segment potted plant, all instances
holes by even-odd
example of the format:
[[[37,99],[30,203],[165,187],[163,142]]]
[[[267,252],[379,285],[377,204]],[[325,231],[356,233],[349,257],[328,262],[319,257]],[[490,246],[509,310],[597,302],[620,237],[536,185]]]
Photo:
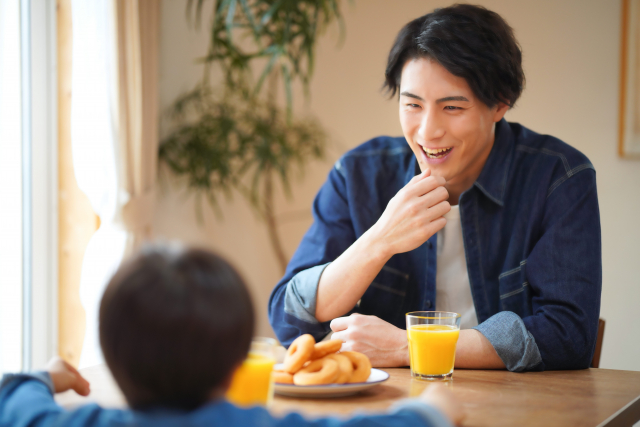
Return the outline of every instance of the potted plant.
[[[271,245],[283,272],[288,262],[279,237],[274,209],[274,181],[278,180],[286,193],[290,194],[291,177],[295,168],[301,169],[310,160],[323,158],[327,137],[321,126],[315,119],[294,117],[292,85],[299,80],[307,95],[314,66],[316,41],[329,24],[336,21],[342,26],[339,0],[215,0],[210,23],[210,42],[206,56],[201,59],[206,67],[203,77],[193,90],[178,98],[171,107],[172,131],[160,144],[159,156],[177,176],[185,179],[189,188],[205,196],[216,210],[218,196],[236,191],[246,198],[267,227]],[[199,25],[207,0],[188,0],[187,16]],[[224,78],[215,85],[210,78],[212,67],[218,67]],[[277,104],[278,93],[284,93],[284,107]],[[253,74],[253,70],[262,63],[258,79]]]

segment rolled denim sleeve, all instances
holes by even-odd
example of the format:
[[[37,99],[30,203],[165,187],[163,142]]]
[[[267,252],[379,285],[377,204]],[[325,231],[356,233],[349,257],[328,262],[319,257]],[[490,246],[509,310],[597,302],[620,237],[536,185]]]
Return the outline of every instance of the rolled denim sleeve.
[[[490,342],[509,371],[518,372],[536,370],[540,369],[542,360],[538,347],[532,334],[527,330],[523,321],[517,314],[508,311],[504,311],[494,315],[479,325],[473,328],[482,333]]]
[[[269,321],[278,339],[284,346],[288,346],[293,340],[302,334],[311,334],[318,342],[330,332],[329,322],[318,322],[315,316],[317,286],[325,267],[344,252],[357,238],[351,219],[351,213],[347,199],[347,183],[344,176],[339,171],[339,161],[315,198],[312,209],[314,220],[288,265],[284,276],[275,287],[271,294],[269,302]]]
[[[288,282],[285,293],[285,300],[284,309],[286,313],[308,323],[319,323],[315,317],[318,284],[321,276],[324,270],[330,263],[316,266],[302,271],[297,274]]]

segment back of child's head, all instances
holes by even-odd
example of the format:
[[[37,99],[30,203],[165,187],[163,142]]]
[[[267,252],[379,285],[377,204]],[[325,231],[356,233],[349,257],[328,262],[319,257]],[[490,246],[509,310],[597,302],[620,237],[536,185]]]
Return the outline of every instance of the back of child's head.
[[[196,408],[207,402],[216,391],[221,391],[234,368],[246,357],[253,332],[254,316],[249,294],[239,274],[223,259],[205,250],[149,247],[123,264],[113,277],[105,290],[100,309],[100,342],[106,362],[132,409],[162,407],[189,410]]]

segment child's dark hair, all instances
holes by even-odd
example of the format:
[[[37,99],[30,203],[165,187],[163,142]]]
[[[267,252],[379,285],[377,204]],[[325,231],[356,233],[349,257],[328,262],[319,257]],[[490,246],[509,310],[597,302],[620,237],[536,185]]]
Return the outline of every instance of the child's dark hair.
[[[498,14],[483,7],[466,4],[457,4],[449,7],[437,9],[430,13],[410,22],[401,29],[389,54],[385,75],[385,87],[393,97],[399,90],[401,73],[406,62],[418,58],[431,58],[439,63],[453,75],[464,78],[476,97],[486,105],[492,108],[500,102],[513,107],[523,90],[525,81],[522,65],[522,53],[511,28]]]
[[[123,264],[110,281],[103,296],[100,309],[100,342],[106,362],[131,407],[137,409],[157,406],[188,410],[194,409],[210,400],[214,392],[223,386],[235,367],[246,357],[253,333],[254,317],[250,296],[239,274],[223,259],[205,250],[149,247]]]

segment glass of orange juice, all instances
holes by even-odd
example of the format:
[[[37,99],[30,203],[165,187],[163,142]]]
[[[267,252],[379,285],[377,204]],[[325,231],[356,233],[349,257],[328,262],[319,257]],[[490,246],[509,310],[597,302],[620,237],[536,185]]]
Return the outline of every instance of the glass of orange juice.
[[[273,396],[273,383],[272,372],[276,359],[275,353],[277,344],[273,338],[257,337],[252,340],[249,353],[246,359],[233,375],[231,385],[226,394],[226,397],[229,401],[238,406],[256,406],[254,405],[266,406],[271,403]]]
[[[411,312],[406,314],[406,319],[411,372],[414,378],[422,380],[446,380],[452,377],[454,368],[456,344],[459,336],[461,315],[457,313],[432,311],[434,312]]]

